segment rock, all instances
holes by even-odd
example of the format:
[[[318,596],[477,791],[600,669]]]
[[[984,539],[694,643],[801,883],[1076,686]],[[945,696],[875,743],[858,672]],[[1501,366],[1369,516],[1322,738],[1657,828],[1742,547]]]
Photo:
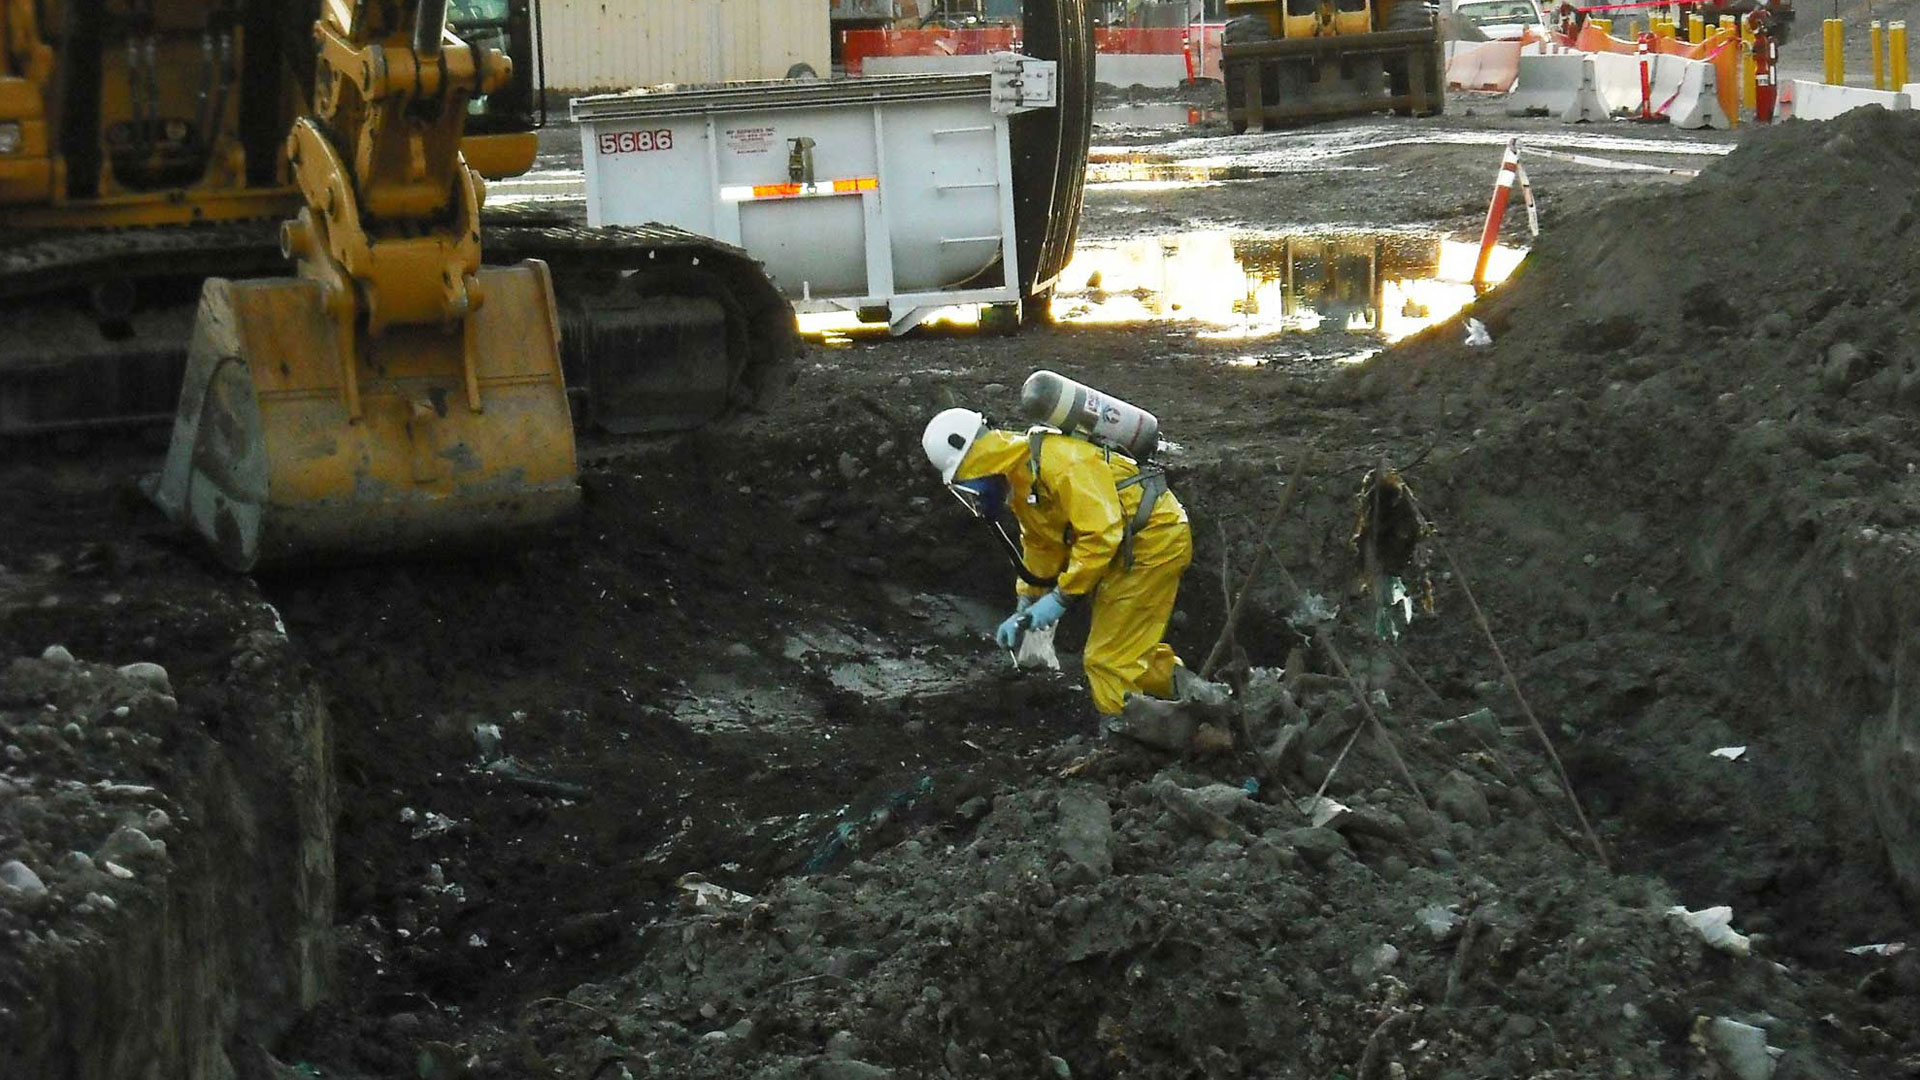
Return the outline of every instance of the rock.
[[[0,864],[0,901],[32,909],[45,902],[50,891],[36,872],[18,860],[11,860]]]
[[[1347,850],[1346,841],[1339,833],[1331,829],[1312,827],[1288,829],[1280,838],[1310,864],[1317,867],[1324,867],[1335,856]]]
[[[43,662],[57,666],[72,666],[77,662],[72,654],[64,646],[56,644],[47,647],[42,653],[40,658]]]
[[[1052,1075],[1059,1080],[1070,1080],[1072,1073],[1071,1067],[1067,1061],[1055,1055],[1048,1055],[1046,1061]]]
[[[97,868],[95,863],[91,856],[83,852],[77,851],[70,851],[60,859],[60,868],[64,873],[72,875],[81,875],[93,873]]]
[[[1350,969],[1355,976],[1363,981],[1370,981],[1395,965],[1401,956],[1399,950],[1390,943],[1382,943],[1355,958],[1350,965]]]
[[[1346,835],[1363,836],[1394,844],[1407,842],[1412,837],[1407,825],[1399,816],[1388,811],[1371,807],[1363,807],[1358,809],[1350,808],[1331,823],[1332,827]]]
[[[1219,814],[1230,816],[1247,803],[1251,793],[1243,786],[1220,783],[1215,783],[1193,789],[1191,793],[1196,801],[1205,808]]]
[[[1058,807],[1058,841],[1061,852],[1069,862],[1090,872],[1096,880],[1103,880],[1111,874],[1113,837],[1111,811],[1104,798],[1088,791],[1067,791],[1060,797]]]
[[[1781,311],[1774,311],[1760,318],[1755,326],[1758,335],[1764,338],[1775,339],[1783,339],[1791,336],[1793,329],[1793,321],[1791,316]]]
[[[1867,355],[1852,342],[1836,342],[1827,349],[1821,374],[1822,386],[1831,391],[1844,390],[1863,375],[1867,360]]]
[[[1490,824],[1491,816],[1486,797],[1479,784],[1464,772],[1456,769],[1449,772],[1439,785],[1434,798],[1435,807],[1453,821],[1477,827],[1484,827]]]
[[[171,818],[164,810],[156,808],[148,813],[144,819],[145,829],[148,834],[162,832],[171,827]]]
[[[1502,737],[1502,732],[1496,716],[1490,708],[1482,708],[1463,716],[1439,722],[1432,727],[1432,734],[1457,750],[1468,750],[1498,745]]]
[[[84,732],[78,724],[74,722],[70,722],[61,729],[63,735],[70,741],[78,742],[84,738]]]
[[[169,677],[165,668],[158,664],[147,662],[138,662],[122,666],[117,669],[119,675],[129,680],[141,683],[161,694],[172,695],[172,690]]]
[[[971,822],[980,820],[986,816],[991,807],[990,801],[984,796],[974,796],[961,803],[956,809],[956,816],[965,821]]]
[[[851,1031],[843,1029],[834,1033],[826,1042],[826,1050],[829,1056],[840,1059],[856,1058],[861,1049],[860,1041]]]
[[[893,1074],[890,1070],[856,1059],[840,1059],[822,1057],[813,1059],[811,1073],[814,1080],[890,1080]]]
[[[102,861],[127,862],[153,855],[164,855],[166,850],[165,842],[151,839],[145,832],[132,826],[121,826],[112,833],[98,851],[96,857]]]
[[[1708,1041],[1716,1055],[1738,1080],[1770,1080],[1777,1065],[1766,1043],[1765,1032],[1760,1028],[1723,1017],[1716,1017],[1708,1026]]]
[[[838,457],[836,465],[841,477],[850,482],[859,479],[863,471],[859,461],[849,452],[842,452]]]
[[[801,494],[789,501],[788,507],[794,519],[799,522],[809,522],[818,519],[825,513],[828,503],[828,495],[822,491],[810,491]]]

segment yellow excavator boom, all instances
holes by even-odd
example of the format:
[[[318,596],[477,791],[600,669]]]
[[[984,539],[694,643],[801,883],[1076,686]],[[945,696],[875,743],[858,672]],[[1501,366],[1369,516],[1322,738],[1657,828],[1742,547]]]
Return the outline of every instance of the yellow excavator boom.
[[[240,570],[495,543],[546,528],[578,506],[574,435],[560,364],[558,315],[547,267],[536,261],[482,271],[479,214],[485,183],[460,152],[468,101],[507,83],[512,64],[499,50],[474,48],[446,31],[446,1],[325,0],[315,31],[317,73],[311,112],[295,121],[286,150],[306,207],[282,228],[282,252],[295,263],[296,277],[237,282],[210,278],[203,289],[167,462],[148,490],[164,511],[209,539],[224,562]]]

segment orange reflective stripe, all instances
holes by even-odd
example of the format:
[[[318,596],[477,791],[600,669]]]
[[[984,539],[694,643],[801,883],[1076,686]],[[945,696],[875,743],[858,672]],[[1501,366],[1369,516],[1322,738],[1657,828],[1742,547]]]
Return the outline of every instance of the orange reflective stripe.
[[[802,191],[802,186],[795,183],[782,184],[754,185],[752,189],[752,197],[757,198],[777,197],[799,195]]]

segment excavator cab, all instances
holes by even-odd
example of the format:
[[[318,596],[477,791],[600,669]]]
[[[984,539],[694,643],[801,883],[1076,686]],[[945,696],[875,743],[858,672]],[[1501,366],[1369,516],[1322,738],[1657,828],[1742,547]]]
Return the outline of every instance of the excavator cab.
[[[512,114],[515,64],[506,52],[462,40],[447,29],[448,0],[390,4],[328,0],[315,27],[317,75],[311,113],[294,121],[285,152],[306,207],[282,227],[281,252],[296,263],[295,277],[205,282],[169,451],[148,492],[168,514],[206,537],[226,564],[243,571],[327,560],[490,545],[547,529],[578,506],[574,435],[560,363],[558,315],[548,268],[539,261],[482,269],[479,215],[485,183],[461,151],[468,123],[496,106]],[[488,132],[483,118],[478,131],[518,141],[531,161],[531,130]],[[467,1],[464,12],[504,6]]]

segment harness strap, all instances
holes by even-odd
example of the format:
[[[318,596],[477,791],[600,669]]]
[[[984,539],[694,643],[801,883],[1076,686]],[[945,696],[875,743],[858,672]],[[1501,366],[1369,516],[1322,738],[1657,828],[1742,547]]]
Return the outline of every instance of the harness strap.
[[[1135,536],[1145,528],[1160,498],[1170,490],[1164,469],[1151,465],[1142,467],[1132,476],[1116,481],[1116,492],[1136,486],[1142,487],[1141,500],[1133,516],[1126,524],[1120,548],[1120,555],[1126,568],[1131,569],[1134,563],[1133,544]],[[1031,484],[1028,502],[1031,506],[1038,503],[1043,486],[1041,480],[1041,456],[1044,439],[1050,432],[1036,427],[1028,434]]]
[[[1120,549],[1120,555],[1126,568],[1131,569],[1134,563],[1133,545],[1136,535],[1145,528],[1160,498],[1169,491],[1169,483],[1163,470],[1155,467],[1148,467],[1135,474],[1116,483],[1116,490],[1124,490],[1135,485],[1142,488],[1140,502],[1133,516],[1126,525]]]

